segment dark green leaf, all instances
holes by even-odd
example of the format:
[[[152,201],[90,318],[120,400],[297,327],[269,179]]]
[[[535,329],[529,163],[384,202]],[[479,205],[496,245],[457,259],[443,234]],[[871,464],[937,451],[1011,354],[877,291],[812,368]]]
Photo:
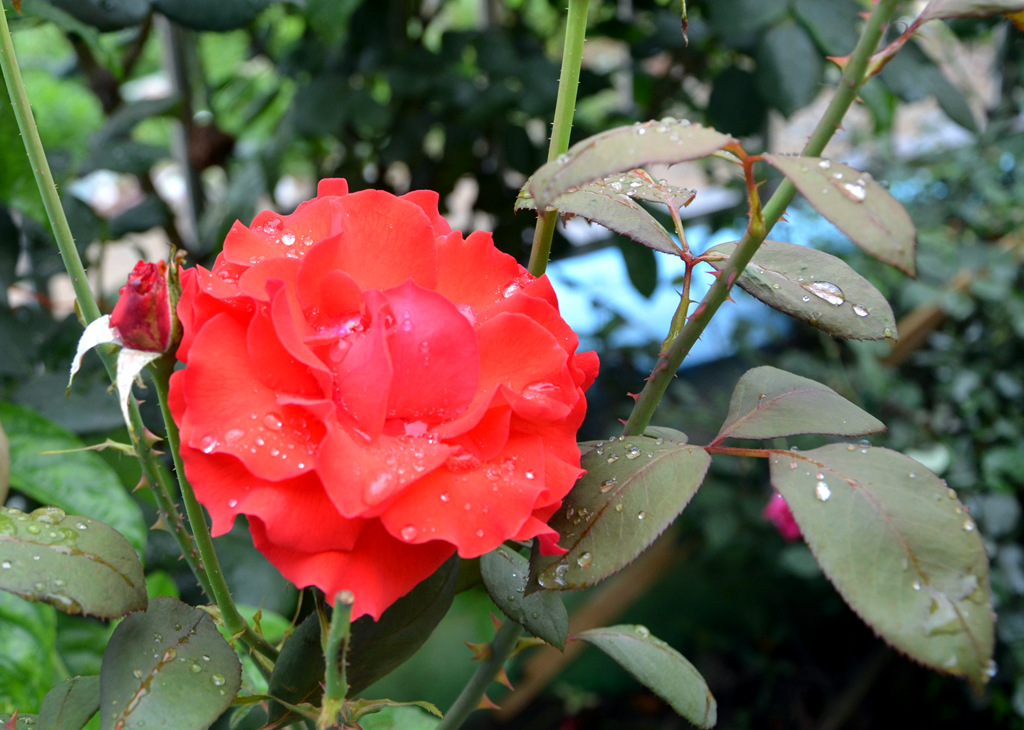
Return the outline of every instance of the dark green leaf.
[[[741,137],[757,134],[761,130],[767,119],[768,108],[758,91],[758,84],[754,73],[731,66],[714,78],[707,109],[708,118],[715,127],[729,134]]]
[[[524,595],[529,574],[529,563],[527,559],[505,547],[501,547],[481,557],[480,568],[484,585],[495,604],[511,619],[521,624],[534,635],[546,641],[559,649],[564,649],[568,628],[568,615],[560,597],[555,593],[548,591],[534,592],[528,596]]]
[[[887,301],[878,290],[838,257],[808,247],[770,240],[764,242],[736,283],[747,292],[767,305],[837,337],[866,340],[896,338],[895,318]],[[708,262],[719,269],[736,247],[734,241],[713,247],[708,251],[720,254],[722,258]]]
[[[174,727],[184,730],[207,728],[231,705],[240,687],[241,667],[235,650],[222,638],[209,614],[172,598],[162,597],[153,600],[146,611],[131,614],[120,623],[112,636],[103,660],[101,675],[101,726],[106,729],[117,727],[126,730],[155,727],[172,719]]]
[[[149,99],[128,103],[120,107],[108,118],[103,127],[90,138],[90,146],[96,152],[101,153],[116,141],[129,139],[131,132],[140,122],[159,116],[170,115],[178,106],[178,99],[174,97],[164,97],[153,99]]]
[[[772,484],[788,503],[806,541],[827,576],[857,614],[890,644],[914,659],[938,671],[963,676],[979,688],[991,676],[994,623],[987,556],[975,524],[953,492],[945,483],[914,460],[894,451],[865,445],[834,444],[806,452],[774,452],[770,460]]]
[[[702,482],[710,461],[708,454],[700,447],[687,446],[669,437],[630,436],[603,442],[582,443],[582,466],[586,471],[548,524],[562,535],[558,543],[569,552],[560,556],[543,556],[535,551],[531,559],[531,579],[542,587],[555,590],[579,588],[594,584],[628,565],[659,536],[685,507]]]
[[[856,244],[869,254],[911,275],[915,273],[916,230],[904,207],[868,174],[838,162],[817,158],[764,154],[763,158],[789,178],[815,209],[835,225]]]
[[[938,19],[963,18],[983,18],[1005,13],[1009,13],[1024,10],[1024,3],[1019,0],[931,0],[920,16],[923,21]]]
[[[149,195],[137,204],[125,210],[110,220],[110,237],[114,239],[120,239],[131,233],[139,233],[165,226],[169,223],[169,214],[166,204],[157,195]]]
[[[717,32],[730,39],[743,35],[760,33],[766,27],[782,19],[788,11],[788,0],[717,0],[706,6],[710,22]]]
[[[654,163],[672,164],[705,157],[724,147],[734,140],[728,136],[689,121],[667,118],[609,130],[579,142],[557,159],[542,166],[531,179],[528,187],[538,209],[543,210],[552,205],[557,197],[586,184]]]
[[[108,618],[116,618],[145,607],[147,600],[143,568],[132,546],[118,533],[108,526],[85,517],[67,515],[58,507],[42,507],[29,514],[10,508],[0,508],[0,588],[32,601],[44,601],[67,613],[81,613]]]
[[[150,12],[150,0],[48,0],[53,4],[84,23],[95,26],[102,31],[111,31],[142,23]]]
[[[762,366],[748,371],[740,379],[732,395],[727,416],[715,440],[730,438],[765,439],[801,434],[815,433],[851,436],[884,431],[884,424],[823,384],[770,366]]]
[[[376,622],[367,617],[358,618],[352,625],[348,656],[349,665],[347,677],[352,695],[358,694],[371,684],[392,671],[418,650],[447,612],[453,600],[458,579],[459,558],[454,555],[432,575],[386,610]]]
[[[31,710],[37,708],[56,679],[55,653],[56,631],[56,612],[49,606],[27,602],[17,596],[0,591],[0,689],[0,710],[10,712],[16,709]]]
[[[795,0],[793,7],[794,14],[807,29],[822,52],[834,56],[842,56],[852,51],[859,37],[858,30],[860,24],[859,15],[861,8],[855,0],[832,0],[826,4],[816,0]]]
[[[175,22],[190,28],[203,31],[223,31],[232,30],[248,24],[263,10],[279,0],[219,0],[215,3],[204,0],[152,0],[154,9],[166,15]]]
[[[617,662],[645,686],[667,702],[681,716],[700,728],[712,728],[717,721],[717,704],[704,679],[688,660],[669,645],[655,637],[643,626],[620,625],[584,631],[576,637],[595,646]]]
[[[86,173],[98,170],[109,170],[115,172],[140,175],[148,172],[153,165],[169,156],[168,150],[162,146],[129,140],[114,140],[104,147],[99,149],[93,149],[82,163],[81,172]]]
[[[584,185],[578,189],[557,196],[551,204],[567,217],[580,216],[655,250],[678,256],[679,249],[663,226],[649,213],[634,201],[639,200],[683,207],[694,198],[694,191],[670,185],[663,181],[655,181],[642,170],[633,170]],[[527,181],[517,200],[515,210],[534,209],[534,202],[528,191],[531,181]]]
[[[945,75],[935,62],[915,43],[906,43],[900,50],[886,65],[881,71],[880,78],[898,95],[905,100],[914,101],[933,96],[950,119],[969,130],[977,131],[977,124],[972,111],[963,94],[947,80]]]
[[[39,716],[39,727],[55,730],[81,730],[98,711],[100,702],[100,678],[97,676],[71,677],[53,688],[44,698]]]
[[[141,510],[122,486],[115,472],[97,453],[90,451],[70,451],[84,448],[84,444],[72,434],[28,409],[0,402],[0,421],[10,433],[11,485],[41,503],[58,505],[67,512],[84,515],[104,523],[125,536],[140,554],[144,552],[147,530]]]
[[[270,678],[268,694],[292,705],[317,702],[322,694],[325,669],[319,619],[315,612],[306,617],[285,642]],[[272,723],[281,721],[292,714],[284,705],[272,702],[269,712],[269,719]]]
[[[656,290],[658,282],[658,264],[657,259],[652,249],[642,246],[636,246],[620,240],[619,246],[630,280],[637,292],[646,298],[650,298]]]
[[[760,93],[764,100],[787,116],[808,105],[819,93],[822,74],[822,58],[806,30],[792,20],[787,20],[772,27],[761,37],[756,54],[757,62],[756,77]]]

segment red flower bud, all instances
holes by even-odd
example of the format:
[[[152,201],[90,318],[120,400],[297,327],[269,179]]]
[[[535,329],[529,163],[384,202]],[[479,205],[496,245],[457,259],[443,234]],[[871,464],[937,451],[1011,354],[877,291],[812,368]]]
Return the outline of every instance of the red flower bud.
[[[801,535],[801,530],[796,522],[788,505],[783,497],[777,493],[773,493],[772,497],[763,510],[762,515],[767,521],[771,522],[782,537],[788,542],[796,541]]]
[[[172,336],[171,304],[168,283],[168,268],[165,262],[150,263],[139,261],[129,275],[127,283],[119,289],[120,298],[110,316],[110,325],[116,329],[125,347],[130,349],[151,352],[164,352],[170,347]]]

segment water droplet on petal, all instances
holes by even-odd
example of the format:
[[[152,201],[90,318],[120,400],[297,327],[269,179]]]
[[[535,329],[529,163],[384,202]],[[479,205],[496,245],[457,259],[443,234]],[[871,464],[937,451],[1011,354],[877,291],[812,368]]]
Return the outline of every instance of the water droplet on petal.
[[[475,534],[479,538],[483,538],[485,534],[484,530],[482,529],[478,529]]]
[[[263,422],[266,427],[274,431],[278,430],[283,426],[283,422],[279,416],[275,413],[268,413],[263,417]]]
[[[415,526],[410,524],[402,528],[401,532],[401,536],[404,540],[408,542],[414,540],[418,534],[418,530]]]
[[[218,445],[216,438],[211,435],[207,435],[202,438],[200,442],[200,448],[203,453],[209,454],[213,452]]]
[[[233,508],[237,507],[238,503],[238,499],[230,499],[227,504],[229,508]]]
[[[450,495],[447,493],[442,493],[440,496],[440,500],[443,502],[448,502],[450,499]]]

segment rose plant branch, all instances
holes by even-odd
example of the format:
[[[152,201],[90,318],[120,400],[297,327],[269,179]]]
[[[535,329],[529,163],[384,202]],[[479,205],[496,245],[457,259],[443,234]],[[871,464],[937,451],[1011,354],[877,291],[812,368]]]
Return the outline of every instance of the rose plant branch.
[[[580,76],[589,4],[589,0],[569,0],[560,77],[549,148],[548,161],[555,160],[568,149]],[[551,209],[540,213],[536,227],[527,270],[534,276],[540,277],[546,269],[558,214],[557,210]]]
[[[174,463],[183,503],[192,529],[192,536],[201,561],[193,571],[206,593],[214,599],[221,613],[221,618],[230,635],[239,637],[244,643],[272,661],[278,657],[278,651],[251,627],[238,611],[225,580],[213,543],[205,515],[186,476],[180,454],[181,443],[177,425],[171,414],[168,402],[169,382],[170,374],[173,369],[173,361],[166,357],[158,361],[162,366],[155,372],[153,377],[167,431],[167,438]]]
[[[505,663],[516,651],[523,629],[521,625],[512,621],[508,621],[500,627],[473,675],[458,697],[445,714],[444,719],[436,726],[434,730],[453,730],[460,727],[468,716],[479,708],[489,686],[502,669]]]
[[[752,258],[770,230],[781,217],[796,193],[796,187],[787,179],[781,183],[764,207],[762,215],[751,215],[743,237],[687,323],[659,357],[624,427],[624,435],[641,435],[647,427],[661,399],[682,363],[715,314],[728,297],[733,284]],[[863,84],[867,79],[869,59],[879,43],[885,27],[895,12],[897,0],[881,0],[870,15],[845,68],[835,93],[825,113],[816,126],[802,152],[806,157],[819,155],[840,126],[846,112],[856,99]]]

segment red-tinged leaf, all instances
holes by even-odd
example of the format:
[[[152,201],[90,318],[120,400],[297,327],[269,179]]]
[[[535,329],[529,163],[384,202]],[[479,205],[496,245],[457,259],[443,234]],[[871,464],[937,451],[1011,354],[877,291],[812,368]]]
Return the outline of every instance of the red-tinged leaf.
[[[208,614],[172,598],[160,597],[151,601],[147,611],[130,614],[115,629],[103,658],[101,673],[101,727],[123,730],[147,729],[170,723],[179,729],[200,730],[213,724],[235,699],[241,685],[241,665],[235,651],[224,639]]]
[[[100,703],[100,678],[96,676],[71,677],[49,691],[43,700],[39,716],[39,727],[57,730],[81,730],[98,711]]]
[[[896,338],[896,322],[890,306],[885,298],[872,284],[837,257],[808,247],[768,240],[764,242],[736,283],[747,292],[767,305],[837,337],[865,340],[892,339]],[[735,249],[736,242],[729,242],[710,248],[710,265],[719,269]]]
[[[529,188],[539,210],[545,210],[558,196],[591,182],[650,164],[672,164],[705,157],[721,149],[734,140],[729,136],[688,121],[667,118],[610,130],[591,137],[576,144],[557,159],[542,166],[532,177]]]
[[[663,197],[659,197],[654,182],[646,175],[641,176],[634,171],[589,184],[578,189],[558,196],[552,203],[565,216],[580,216],[655,250],[678,256],[679,249],[664,227],[648,212],[636,202],[637,199],[669,204],[685,205],[693,198],[694,192],[665,185]],[[529,181],[520,193],[515,206],[516,210],[534,209],[534,202],[527,189]]]
[[[568,631],[568,615],[559,595],[549,591],[540,591],[525,595],[529,570],[529,561],[517,553],[503,546],[481,557],[480,564],[481,576],[488,594],[505,615],[523,626],[533,634],[559,649],[564,649]]]
[[[1024,3],[1020,0],[931,0],[919,17],[921,22],[938,19],[967,18],[985,18],[1001,14],[1014,13],[1024,10]]]
[[[125,538],[108,526],[84,517],[67,515],[57,507],[42,507],[28,514],[12,508],[0,508],[0,588],[32,601],[44,601],[67,613],[81,613],[107,618],[117,618],[146,606],[147,598],[143,568],[135,551]]]
[[[594,584],[628,565],[659,536],[686,506],[702,482],[711,459],[702,448],[684,445],[686,435],[660,428],[657,437],[635,436],[582,444],[582,466],[586,471],[548,523],[560,533],[559,545],[569,551],[562,556],[542,556],[535,550],[531,560],[531,581],[544,588],[556,590],[580,588]]]
[[[812,433],[851,436],[884,431],[884,424],[823,384],[770,366],[762,366],[748,371],[740,378],[732,395],[727,416],[716,438],[715,442],[728,438],[765,439]]]
[[[646,627],[635,625],[619,625],[585,631],[575,637],[593,645],[612,658],[645,686],[667,702],[677,713],[699,728],[711,728],[717,723],[717,704],[704,679],[692,664],[671,646],[651,635]]]
[[[851,608],[887,642],[910,657],[938,671],[965,677],[978,688],[993,674],[994,619],[987,557],[975,524],[953,492],[944,482],[911,458],[887,449],[851,444],[834,444],[806,452],[774,452],[770,460],[771,482],[787,502],[807,542],[823,570]]]
[[[915,273],[916,232],[909,216],[903,206],[869,175],[839,162],[818,158],[766,154],[762,157],[789,178],[813,207],[867,253],[911,275]]]

